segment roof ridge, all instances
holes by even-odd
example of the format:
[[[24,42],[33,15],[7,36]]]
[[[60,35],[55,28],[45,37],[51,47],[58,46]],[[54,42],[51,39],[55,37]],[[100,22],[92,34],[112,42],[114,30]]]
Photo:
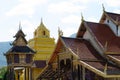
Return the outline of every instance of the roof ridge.
[[[108,13],[118,15],[120,15],[119,13],[107,12],[105,13]]]

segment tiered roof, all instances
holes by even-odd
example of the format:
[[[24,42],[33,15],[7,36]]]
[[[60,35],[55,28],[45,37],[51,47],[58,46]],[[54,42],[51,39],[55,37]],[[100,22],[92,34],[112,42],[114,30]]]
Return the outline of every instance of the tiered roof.
[[[99,23],[94,22],[90,22],[83,20],[82,21],[82,22],[77,33],[77,34],[76,38],[75,38],[60,37],[58,40],[57,45],[54,52],[53,53],[49,61],[49,65],[50,64],[54,63],[54,59],[55,61],[57,57],[60,52],[60,50],[62,47],[63,46],[73,53],[73,55],[77,55],[78,56],[78,60],[80,64],[89,70],[105,78],[114,77],[120,77],[119,74],[120,76],[120,37],[113,32],[109,25],[108,25],[103,22],[107,19],[111,21],[118,27],[118,26],[120,22],[120,14],[112,13],[104,11],[101,19]],[[84,39],[84,34],[85,36],[86,31],[88,31],[90,36],[92,36],[92,38],[91,40],[94,40],[98,43],[93,44],[90,40],[90,39]],[[96,44],[104,50],[102,54],[98,51],[94,45],[96,45]],[[45,71],[47,71],[46,69]],[[42,75],[44,75],[43,73]]]
[[[17,38],[13,41],[12,45],[14,46],[10,49],[9,49],[7,53],[5,54],[11,54],[16,53],[14,54],[19,53],[26,53],[24,54],[28,53],[26,54],[30,53],[28,54],[35,53],[32,49],[27,46],[27,40],[25,39],[25,35],[22,30],[23,29],[19,29],[15,36],[13,37]]]
[[[79,56],[79,58],[80,62],[84,65],[83,66],[89,69],[91,68],[89,67],[97,69],[98,70],[99,70],[104,73],[105,71],[106,63],[107,65],[106,74],[110,75],[119,74],[120,72],[119,68],[112,64],[107,61],[107,59],[106,59],[100,55],[101,54],[97,51],[96,50],[91,44],[88,40],[83,39],[69,38],[62,37],[62,40],[67,48],[70,48],[75,54]],[[96,74],[99,72],[95,72]],[[114,69],[114,74],[113,72]],[[93,71],[95,71],[94,69]]]

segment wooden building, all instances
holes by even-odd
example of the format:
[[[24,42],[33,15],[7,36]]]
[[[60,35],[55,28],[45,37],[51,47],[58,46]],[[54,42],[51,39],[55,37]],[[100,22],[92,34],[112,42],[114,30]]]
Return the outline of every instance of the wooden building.
[[[103,10],[103,13],[99,23],[87,21],[86,22],[83,18],[77,33],[76,38],[64,37],[60,36],[57,43],[56,47],[48,63],[48,64],[42,71],[39,75],[37,79],[38,80],[120,80],[120,14],[113,13]]]
[[[33,57],[35,52],[30,48],[27,46],[27,42],[25,38],[25,34],[23,32],[21,28],[19,28],[19,29],[15,36],[14,35],[15,39],[12,44],[12,48],[7,51],[5,55],[7,60],[7,69],[8,69],[6,77],[7,77],[7,80],[32,80],[32,69]]]

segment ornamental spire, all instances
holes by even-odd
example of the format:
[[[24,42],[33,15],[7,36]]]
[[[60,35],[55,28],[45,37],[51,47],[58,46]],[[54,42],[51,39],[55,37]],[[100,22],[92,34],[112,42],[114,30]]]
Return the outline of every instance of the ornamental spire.
[[[22,29],[21,24],[21,22],[19,22],[19,30],[21,30]]]
[[[41,16],[41,24],[43,24],[43,20]]]
[[[105,12],[105,9],[104,4],[102,4],[103,12]]]
[[[63,36],[63,34],[62,30],[60,30],[59,26],[58,29],[58,34],[59,38],[61,36]]]
[[[81,15],[81,21],[84,21],[84,18],[82,12]]]

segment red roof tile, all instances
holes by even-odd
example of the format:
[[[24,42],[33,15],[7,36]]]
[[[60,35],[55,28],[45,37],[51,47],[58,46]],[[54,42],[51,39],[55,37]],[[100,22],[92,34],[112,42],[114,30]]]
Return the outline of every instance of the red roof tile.
[[[103,46],[101,47],[105,47],[106,42],[107,44],[107,52],[120,52],[120,37],[117,37],[109,27],[110,26],[108,26],[105,24],[96,23],[90,22],[86,22],[87,25],[94,35],[94,37],[98,40],[96,41],[100,41],[97,43],[99,43]]]

